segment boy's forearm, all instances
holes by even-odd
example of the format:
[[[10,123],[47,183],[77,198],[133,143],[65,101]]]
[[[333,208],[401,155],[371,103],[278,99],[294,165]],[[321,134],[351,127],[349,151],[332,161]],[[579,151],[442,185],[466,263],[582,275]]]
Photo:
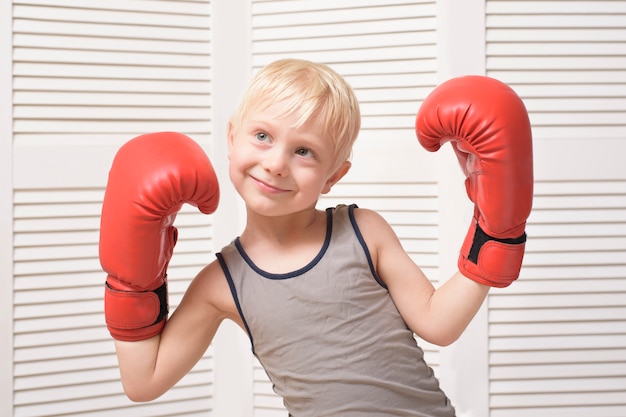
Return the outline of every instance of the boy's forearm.
[[[115,345],[119,366],[121,378],[125,393],[132,401],[143,402],[152,400],[160,396],[167,388],[159,389],[155,382],[156,366],[161,335],[156,336],[142,341],[130,342],[115,340]]]
[[[486,297],[491,287],[480,284],[466,277],[457,271],[450,279],[434,292],[431,299],[430,308],[431,318],[439,329],[439,335],[435,343],[442,345],[447,345],[458,339],[474,317],[480,308]]]

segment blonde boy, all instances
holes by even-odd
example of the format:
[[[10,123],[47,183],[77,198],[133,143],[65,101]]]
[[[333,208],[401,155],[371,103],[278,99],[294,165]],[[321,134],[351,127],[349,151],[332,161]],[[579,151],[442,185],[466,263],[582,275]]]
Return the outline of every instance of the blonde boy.
[[[209,214],[217,204],[217,182],[208,161],[194,159],[196,151],[185,147],[188,138],[162,133],[136,139],[136,150],[120,150],[123,154],[146,153],[157,141],[174,145],[154,151],[154,158],[167,159],[147,168],[114,161],[103,208],[101,259],[108,274],[105,298],[108,327],[115,340],[124,390],[133,401],[149,401],[163,394],[191,369],[208,347],[223,319],[233,320],[249,335],[252,348],[293,417],[421,416],[454,417],[454,409],[425,362],[412,334],[439,345],[448,345],[459,337],[486,297],[489,287],[458,272],[437,290],[407,254],[389,224],[376,212],[349,204],[318,211],[318,196],[327,193],[350,169],[349,155],[360,128],[360,110],[352,89],[339,75],[325,65],[299,60],[283,60],[272,63],[257,73],[228,126],[230,180],[246,204],[246,225],[241,234],[195,277],[175,313],[167,320],[166,305],[166,269],[177,234],[171,224],[182,202],[190,202]],[[120,205],[120,200],[138,200],[135,190],[118,197],[122,180],[112,174],[119,171],[126,182],[128,171],[139,171],[136,190],[147,190],[152,217],[148,224],[152,238],[136,237],[139,223],[144,227],[146,219],[136,212],[136,204]],[[150,261],[138,268],[120,264],[120,248],[107,230],[115,229],[119,218],[131,218],[118,239],[130,240],[139,252],[133,255]],[[154,186],[153,179],[171,175],[168,181]],[[193,166],[192,172],[181,172],[171,166]],[[144,302],[147,293],[153,301]]]

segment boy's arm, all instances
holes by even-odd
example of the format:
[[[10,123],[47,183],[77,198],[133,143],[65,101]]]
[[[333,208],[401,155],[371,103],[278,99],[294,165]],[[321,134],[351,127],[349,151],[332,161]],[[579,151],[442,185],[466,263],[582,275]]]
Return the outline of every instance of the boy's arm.
[[[356,220],[370,252],[375,269],[381,280],[385,283],[396,306],[410,329],[423,339],[437,345],[445,346],[455,341],[463,332],[482,304],[490,288],[467,278],[458,272],[436,290],[423,272],[407,254],[390,225],[376,212],[364,209],[355,210]]]
[[[107,273],[104,298],[106,324],[112,336],[116,341],[123,375],[135,378],[126,368],[138,371],[137,377],[147,377],[149,382],[155,375],[159,381],[169,381],[173,371],[159,364],[178,342],[176,337],[160,336],[168,317],[167,269],[177,238],[177,229],[172,225],[184,202],[198,207],[203,213],[210,214],[216,209],[219,197],[218,183],[210,161],[199,145],[185,135],[169,132],[141,135],[123,145],[117,153],[110,170],[102,208],[99,251],[101,265]],[[172,326],[174,336],[188,325]],[[167,376],[161,377],[156,371],[163,369]],[[192,298],[188,306],[200,305]],[[193,312],[187,312],[193,323]],[[174,359],[173,366],[179,366]],[[186,306],[183,311],[192,309]]]
[[[160,396],[187,374],[203,355],[211,342],[221,321],[226,318],[239,322],[228,284],[218,263],[214,262],[208,266],[193,280],[180,303],[160,334],[145,340],[132,342],[115,340],[115,344],[122,382],[126,394],[132,401],[150,401]]]
[[[475,203],[474,216],[461,250],[458,262],[459,271],[435,292],[417,266],[412,263],[387,225],[374,219],[370,223],[376,231],[369,235],[377,237],[375,247],[378,273],[387,284],[392,297],[409,326],[421,337],[438,344],[448,344],[457,339],[481,306],[490,286],[507,287],[519,276],[526,242],[525,225],[532,206],[533,183],[532,138],[529,120],[524,104],[514,91],[504,84],[494,79],[480,76],[468,76],[450,80],[437,87],[426,99],[420,108],[416,120],[416,131],[419,141],[427,150],[436,151],[446,142],[450,141],[466,177],[466,188],[469,199]]]

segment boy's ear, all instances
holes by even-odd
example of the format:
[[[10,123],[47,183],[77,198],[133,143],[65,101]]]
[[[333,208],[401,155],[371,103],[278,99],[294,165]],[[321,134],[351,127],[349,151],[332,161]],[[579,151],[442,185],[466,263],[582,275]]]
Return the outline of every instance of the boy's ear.
[[[344,161],[327,180],[322,191],[322,194],[327,194],[331,189],[340,179],[346,175],[351,167],[351,163],[348,161]]]
[[[227,127],[227,136],[228,152],[228,156],[230,159],[230,154],[233,146],[234,136],[234,129],[233,125],[231,121],[229,121]]]

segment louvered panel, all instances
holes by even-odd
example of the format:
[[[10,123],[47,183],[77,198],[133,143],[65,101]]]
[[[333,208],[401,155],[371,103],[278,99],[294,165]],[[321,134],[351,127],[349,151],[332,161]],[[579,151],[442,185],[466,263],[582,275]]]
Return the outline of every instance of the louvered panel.
[[[352,171],[317,205],[322,208],[340,203],[356,203],[360,206],[378,210],[391,222],[407,250],[433,279],[437,280],[437,212],[436,185],[432,183],[431,161],[418,148],[412,128],[419,103],[436,83],[436,29],[434,1],[395,1],[391,4],[377,0],[342,0],[323,4],[313,0],[289,0],[285,1],[252,1],[252,63],[254,71],[274,60],[287,57],[301,58],[326,63],[345,77],[354,88],[361,105],[362,130],[355,146]],[[271,385],[257,363],[255,387],[255,416],[285,416],[281,401],[276,399],[270,391]],[[438,365],[437,350],[428,351],[430,364]],[[414,170],[416,163],[423,164],[424,170]]]
[[[487,68],[489,74],[511,84],[525,99],[533,123],[535,135],[542,138],[623,138],[626,127],[626,81],[624,69],[626,65],[626,28],[624,24],[626,17],[626,9],[623,2],[607,1],[582,2],[578,1],[487,1]]]
[[[626,3],[611,1],[490,1],[486,1],[487,73],[508,83],[523,97],[529,111],[535,140],[537,184],[534,209],[529,220],[527,252],[520,280],[504,291],[493,291],[489,301],[491,417],[562,415],[575,416],[605,416],[626,415],[626,302],[626,173],[622,168],[621,155],[626,149],[626,82],[624,53],[626,49]],[[587,148],[590,137],[594,144]]]
[[[108,133],[118,140],[151,131],[173,130],[197,135],[210,133],[210,2],[142,1],[110,1],[105,6],[84,0],[54,1],[14,1],[14,127],[16,148],[33,134],[43,137],[60,133],[68,137],[83,137],[91,133]],[[48,145],[64,139],[49,136]]]
[[[123,395],[112,341],[104,325],[102,298],[105,275],[98,262],[98,237],[100,201],[103,189],[16,190],[14,200],[14,397],[15,417],[65,415],[97,415],[101,413],[121,412],[127,415],[189,416],[210,412],[211,406],[213,356],[211,349],[192,371],[175,388],[153,404],[134,405]],[[184,206],[175,223],[181,233],[169,270],[171,306],[174,310],[190,280],[207,262],[210,246],[210,217],[196,213],[196,208]]]
[[[492,416],[538,416],[561,412],[572,406],[579,407],[568,415],[612,416],[626,413],[626,338],[626,243],[624,239],[626,228],[626,181],[571,181],[554,182],[537,181],[534,207],[528,226],[529,240],[521,279],[506,290],[493,292],[489,300],[490,382]]]

